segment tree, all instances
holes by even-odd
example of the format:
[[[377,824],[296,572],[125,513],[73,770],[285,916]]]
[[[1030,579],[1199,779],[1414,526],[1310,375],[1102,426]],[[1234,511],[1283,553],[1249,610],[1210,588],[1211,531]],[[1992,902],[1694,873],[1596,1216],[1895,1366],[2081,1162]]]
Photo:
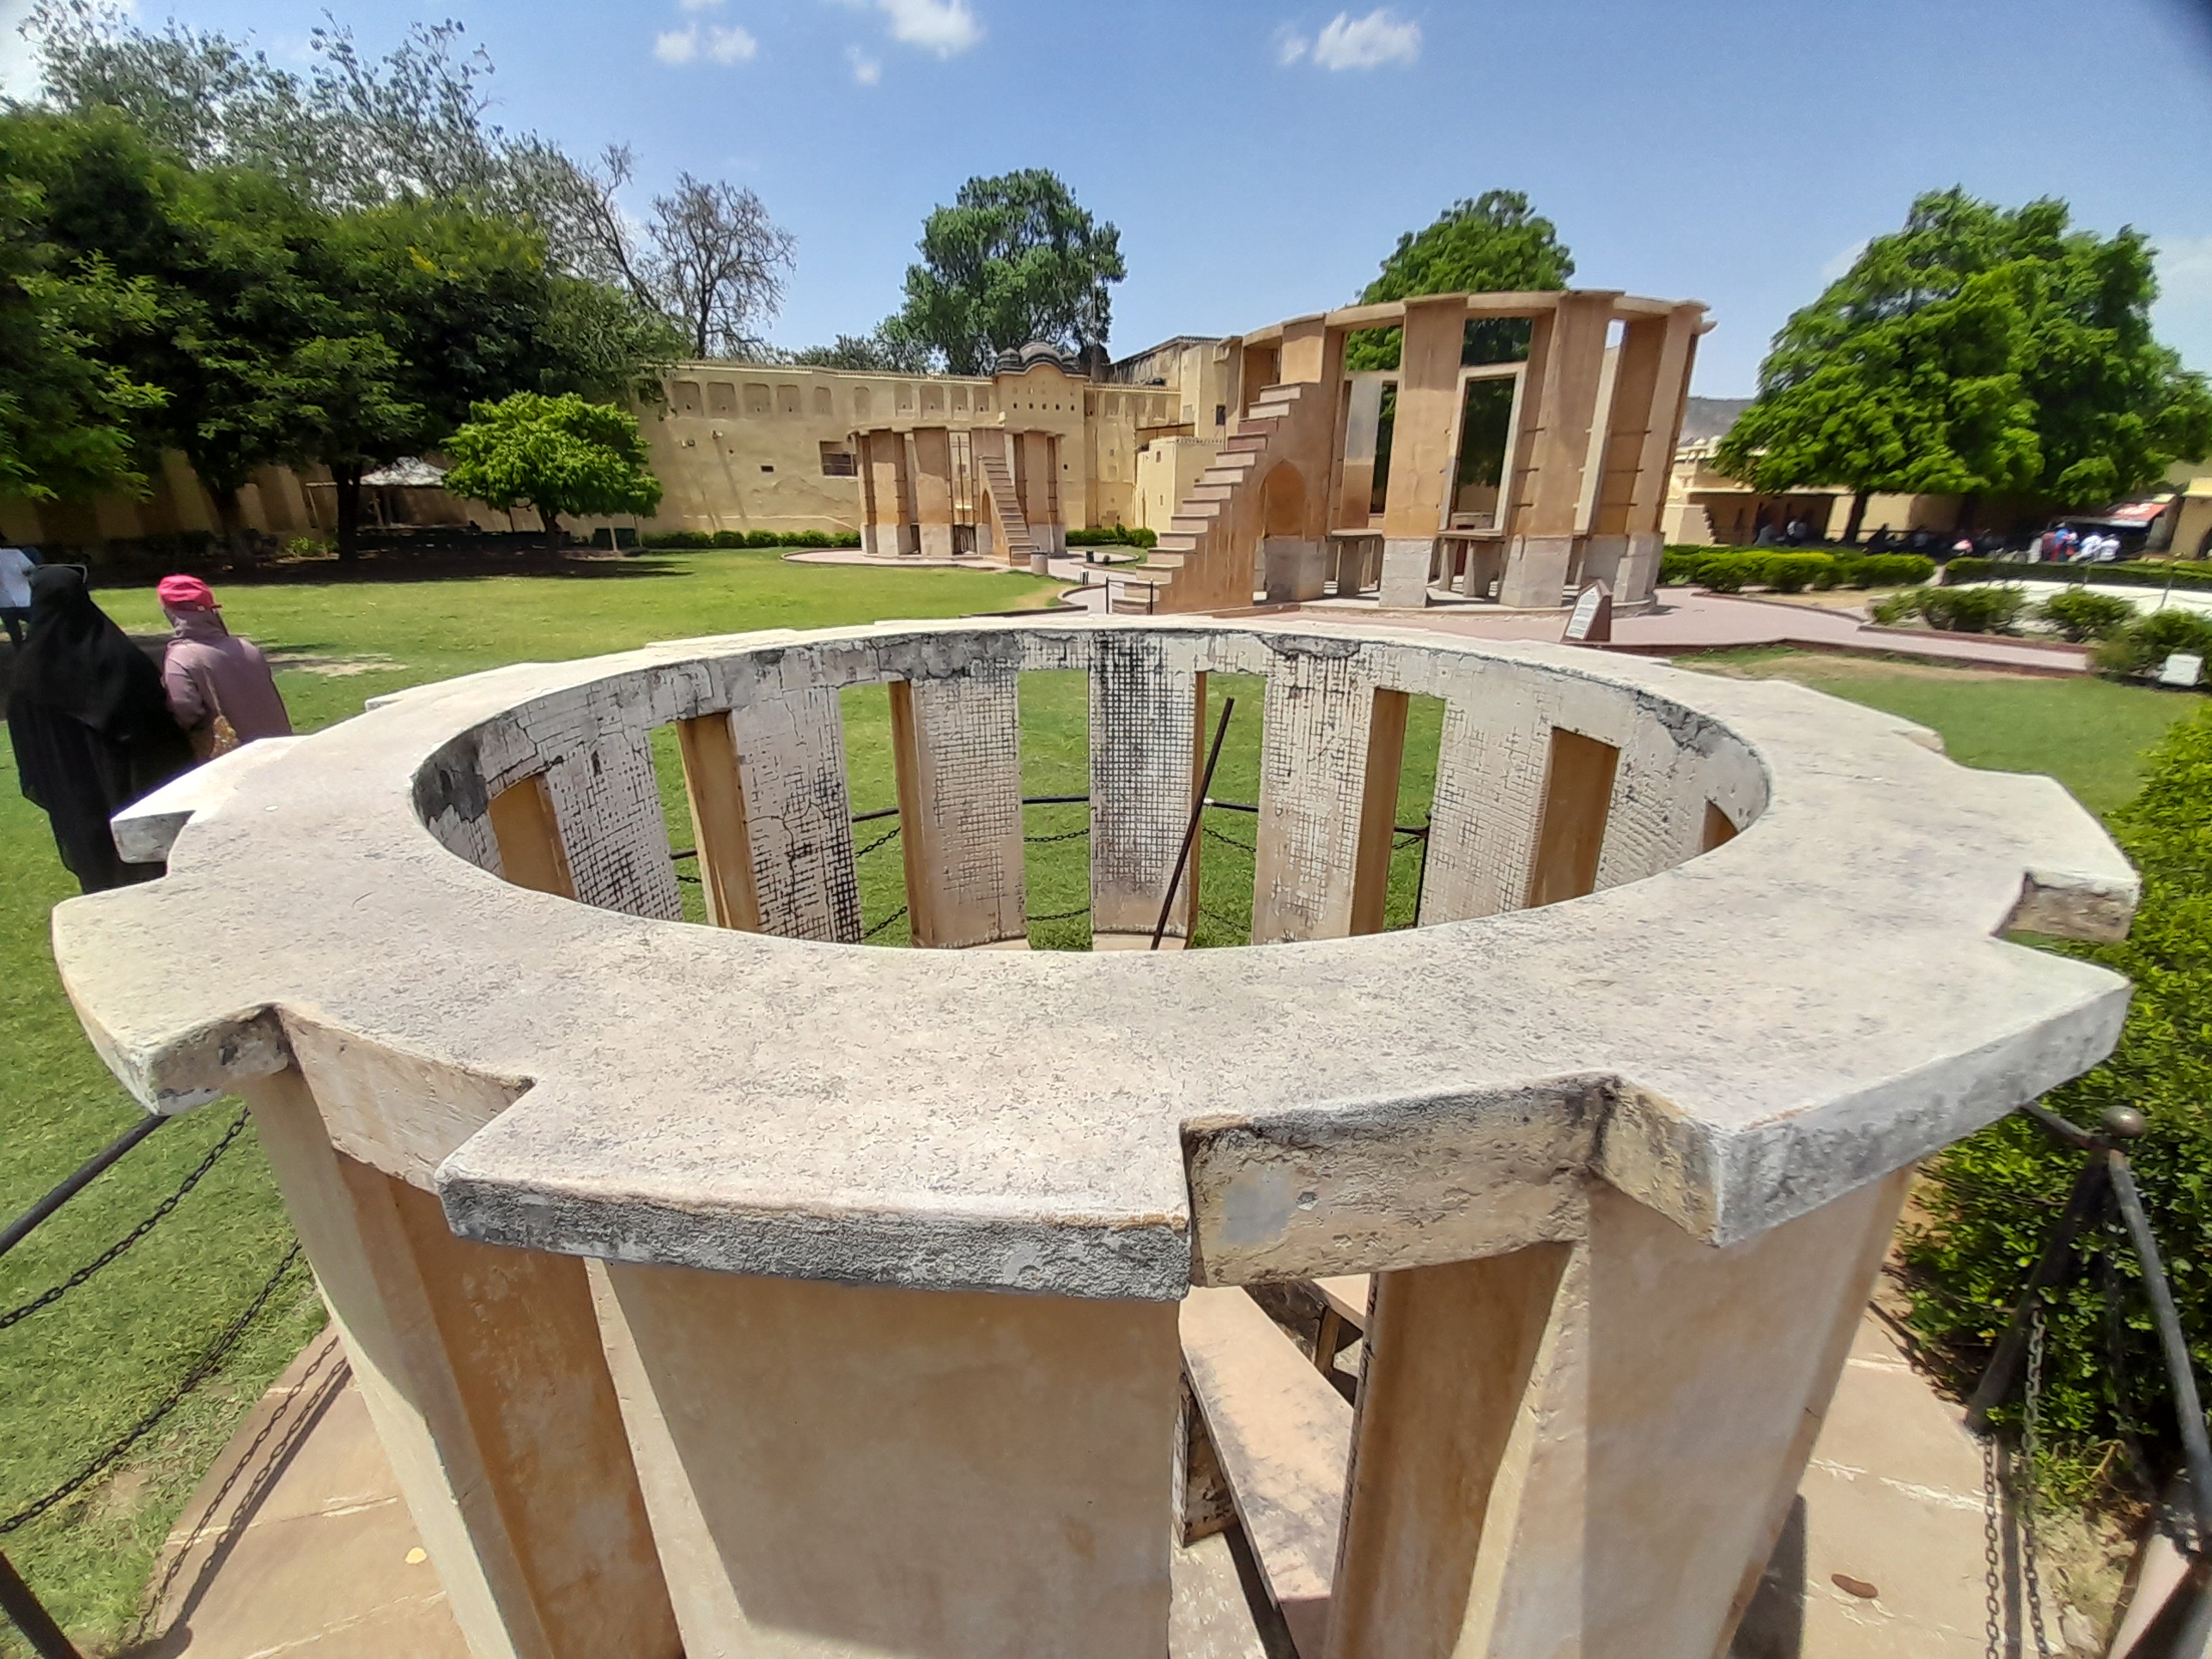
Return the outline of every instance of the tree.
[[[525,392],[475,407],[472,419],[455,431],[442,447],[453,463],[444,481],[449,491],[507,511],[526,503],[539,512],[550,547],[561,546],[560,517],[654,513],[662,497],[662,486],[650,469],[646,445],[635,416],[622,410],[569,394],[556,398]]]
[[[795,240],[774,224],[755,192],[724,183],[708,184],[687,172],[680,175],[675,191],[653,198],[650,252],[642,264],[645,287],[659,308],[684,330],[696,356],[738,356],[760,343],[750,325],[774,313],[785,293],[780,272],[792,268]]]
[[[911,339],[882,327],[868,336],[837,335],[831,345],[806,348],[788,354],[792,364],[855,371],[918,375],[928,372],[929,349]]]
[[[145,482],[136,453],[135,423],[164,402],[161,388],[138,380],[103,356],[119,337],[152,324],[157,303],[147,283],[121,278],[107,258],[67,249],[54,240],[43,185],[19,169],[24,150],[50,139],[47,124],[22,118],[0,118],[0,493],[37,499],[89,495],[104,489],[142,490]]]
[[[1551,221],[1532,212],[1528,198],[1521,191],[1492,190],[1474,199],[1456,202],[1424,230],[1401,235],[1395,248],[1360,296],[1361,304],[1376,304],[1437,293],[1552,291],[1565,289],[1575,270],[1574,261]],[[1462,362],[1492,362],[1525,359],[1530,335],[1526,319],[1469,319]],[[1356,334],[1347,346],[1347,367],[1355,370],[1397,368],[1401,332],[1395,328]]]
[[[1040,339],[1072,350],[1106,342],[1111,322],[1108,285],[1126,276],[1116,228],[1079,208],[1065,184],[1049,170],[1029,169],[992,178],[973,178],[962,186],[952,206],[938,208],[927,219],[919,247],[924,259],[906,272],[904,307],[882,331],[886,336],[939,357],[953,374],[987,374],[998,353]]]
[[[2107,238],[2072,229],[2064,204],[2045,199],[2005,210],[1954,189],[1919,197],[1899,232],[1872,240],[1846,274],[1784,325],[1760,369],[1759,396],[1718,447],[1717,465],[1765,492],[1841,484],[1855,495],[1844,538],[1856,542],[1869,495],[1879,491],[1960,495],[1963,528],[1978,495],[2026,495],[2066,505],[2097,505],[2154,483],[2175,459],[2197,459],[2212,447],[2212,392],[2151,336],[2148,311],[2157,294],[2149,246],[2130,228]]]

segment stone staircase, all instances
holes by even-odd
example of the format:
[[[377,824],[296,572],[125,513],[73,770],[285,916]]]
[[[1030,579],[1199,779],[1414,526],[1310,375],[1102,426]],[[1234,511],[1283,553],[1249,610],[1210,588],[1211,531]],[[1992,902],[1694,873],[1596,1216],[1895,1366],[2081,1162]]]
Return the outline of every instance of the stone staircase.
[[[1039,550],[1020,506],[1012,471],[1004,453],[993,453],[979,444],[975,455],[976,465],[985,481],[994,519],[999,555],[1012,565],[1027,565]]]
[[[1167,578],[1154,598],[1157,612],[1190,611],[1249,605],[1254,593],[1253,566],[1259,516],[1256,492],[1273,460],[1281,459],[1300,423],[1297,418],[1309,386],[1294,382],[1266,387],[1182,502],[1147,560],[1147,568],[1161,570]]]

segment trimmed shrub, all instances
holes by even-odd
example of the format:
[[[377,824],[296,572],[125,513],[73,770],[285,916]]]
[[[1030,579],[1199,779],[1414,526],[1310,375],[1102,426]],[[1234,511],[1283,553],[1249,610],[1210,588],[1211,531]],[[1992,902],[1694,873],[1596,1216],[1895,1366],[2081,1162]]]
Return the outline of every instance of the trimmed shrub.
[[[1826,554],[1797,552],[1770,554],[1762,562],[1760,577],[1768,587],[1778,592],[1796,592],[1809,587],[1832,587],[1835,580],[1834,560]]]
[[[1863,579],[1856,580],[1854,585],[1863,587],[1917,585],[1927,581],[1938,569],[1934,560],[1924,556],[1910,554],[1881,554],[1864,556],[1859,574]]]
[[[2014,633],[2028,596],[2016,589],[2002,587],[1954,589],[1938,587],[1917,591],[1920,600],[1919,613],[1933,629],[1946,631],[1990,634]]]
[[[1668,546],[1663,549],[1659,580],[1663,585],[1683,585],[1695,580],[1704,564],[1714,556],[1711,550],[1700,547]]]
[[[1739,593],[1744,586],[1763,580],[1767,555],[1740,552],[1710,557],[1700,565],[1695,580],[1709,591],[1722,593]]]
[[[640,546],[655,549],[773,549],[785,547],[815,548],[858,548],[862,539],[857,532],[832,532],[811,530],[788,532],[725,530],[711,532],[698,531],[676,531],[655,532],[641,538]]]
[[[2128,938],[2120,943],[2060,947],[2132,979],[2136,987],[2118,1048],[2105,1063],[2049,1097],[2046,1103],[2075,1123],[2094,1127],[2106,1109],[2123,1105],[2142,1112],[2149,1131],[2128,1149],[2200,1376],[2212,1368],[2212,1047],[2204,1032],[2212,1013],[2212,709],[2175,725],[2148,756],[2143,790],[2111,818],[2114,834],[2142,876],[2142,897]],[[2085,1158],[2014,1115],[1937,1155],[1915,1193],[1924,1222],[1907,1227],[1901,1243],[1912,1300],[1910,1322],[1960,1393],[1972,1387]],[[2079,1239],[2073,1268],[2046,1297],[2042,1429],[2058,1461],[2053,1470],[2077,1490],[2115,1443],[2141,1442],[2153,1467],[2137,1473],[2153,1483],[2178,1462],[2178,1440],[2165,1371],[2132,1253],[2115,1220]],[[2118,1316],[2106,1317],[2106,1291],[2118,1292]]]
[[[2212,562],[2132,561],[2103,564],[2067,566],[2050,563],[2027,563],[1961,557],[1945,566],[1945,581],[1955,584],[2027,577],[2068,582],[2093,581],[2099,584],[2137,586],[2212,589]]]
[[[1899,626],[1918,615],[1924,594],[1914,589],[1886,596],[1874,605],[1871,612],[1873,622],[1881,626]]]
[[[1157,532],[1148,528],[1116,526],[1084,529],[1069,529],[1066,534],[1066,545],[1073,547],[1123,545],[1149,550],[1157,544]]]
[[[2135,605],[2124,598],[2077,588],[2063,590],[2042,602],[2036,614],[2055,626],[2067,640],[2076,642],[2104,639],[2130,623],[2137,615]]]
[[[2212,657],[2212,620],[2191,611],[2174,609],[2145,614],[2107,635],[2093,652],[2094,665],[2106,673],[2124,676],[2147,675],[2154,672],[2171,653],[2189,653]]]

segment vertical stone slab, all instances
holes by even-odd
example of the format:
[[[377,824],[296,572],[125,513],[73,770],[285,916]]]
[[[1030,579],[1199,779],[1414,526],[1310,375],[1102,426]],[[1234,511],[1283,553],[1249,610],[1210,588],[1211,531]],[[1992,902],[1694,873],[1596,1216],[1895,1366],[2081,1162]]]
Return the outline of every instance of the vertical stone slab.
[[[1362,805],[1356,860],[1350,933],[1358,935],[1382,932],[1395,837],[1395,812],[1401,779],[1410,697],[1401,690],[1377,690],[1374,694],[1362,788]]]
[[[1384,609],[1425,606],[1428,581],[1454,463],[1452,442],[1457,416],[1458,378],[1467,314],[1463,296],[1408,301],[1404,325],[1382,529],[1383,548],[1381,605]]]
[[[728,717],[738,755],[760,931],[781,937],[838,943],[860,943],[861,923],[839,697],[836,689],[815,684],[789,659],[771,666],[757,692],[734,700]]]
[[[532,705],[523,738],[543,760],[542,782],[559,830],[574,898],[582,902],[640,916],[680,921],[682,904],[650,750],[653,714],[649,690],[638,680],[626,679],[575,688]]]
[[[689,1653],[834,1659],[1030,1659],[1045,1648],[1066,1659],[1121,1659],[1165,1650],[1179,1366],[1176,1304],[890,1289],[610,1263],[603,1270],[619,1339],[636,1357],[623,1395],[659,1546],[684,1585],[678,1607]]]
[[[374,1425],[471,1652],[483,1659],[595,1659],[611,1652],[674,1659],[682,1649],[602,1353],[580,1261],[454,1239],[430,1194],[334,1150],[310,1083],[295,1069],[248,1084],[246,1091],[289,1213],[342,1336]],[[343,1049],[310,1042],[302,1060],[332,1088]],[[505,1092],[492,1089],[476,1103],[483,1119],[505,1103]]]
[[[1638,720],[1631,728],[1621,749],[1612,791],[1602,851],[1595,873],[1595,890],[1601,890],[1668,869],[1702,851],[1707,801],[1697,756],[1677,746],[1669,726],[1655,720]]]
[[[1543,805],[1525,906],[1534,908],[1584,896],[1596,890],[1620,758],[1618,747],[1564,728],[1554,728],[1550,738]]]
[[[1267,678],[1251,941],[1257,945],[1346,936],[1351,930],[1352,896],[1375,686],[1369,671],[1351,657],[1286,651],[1278,657]]]
[[[1560,295],[1556,310],[1538,331],[1546,337],[1540,362],[1534,346],[1524,386],[1523,430],[1516,453],[1522,461],[1514,495],[1513,528],[1498,598],[1501,605],[1544,609],[1559,606],[1573,555],[1583,484],[1615,291],[1577,291]]]
[[[1334,1580],[1328,1659],[1425,1659],[1454,1653],[1463,1626],[1492,1489],[1506,1459],[1573,1247],[1545,1243],[1490,1259],[1378,1274],[1366,1332],[1341,1547]]]
[[[1192,740],[1202,720],[1202,677],[1187,665],[1170,667],[1163,638],[1139,632],[1098,634],[1089,679],[1091,923],[1094,933],[1150,934],[1157,921],[1185,834],[1193,802]],[[1187,866],[1166,933],[1180,939],[1189,936],[1197,870]]]
[[[485,816],[497,854],[496,863],[491,867],[513,884],[574,899],[574,890],[549,792],[542,775],[520,780],[491,799]]]
[[[1441,738],[1419,919],[1421,925],[1473,919],[1519,908],[1526,894],[1547,763],[1551,721],[1534,693],[1504,684],[1477,699],[1458,695],[1448,697]]]
[[[949,428],[934,427],[917,428],[912,435],[915,505],[918,533],[918,550],[923,558],[948,561],[953,556],[951,456]]]
[[[714,714],[676,722],[689,806],[696,840],[696,851],[705,907],[710,925],[745,931],[760,932],[760,911],[754,881],[746,811],[738,763],[727,714]]]
[[[912,940],[917,947],[954,948],[1026,939],[1017,671],[1010,665],[978,660],[964,673],[942,678],[891,681],[890,690]]]
[[[1602,1182],[1592,1182],[1589,1233],[1565,1273],[1504,1458],[1490,1486],[1456,1656],[1510,1659],[1534,1653],[1710,1655],[1720,1652],[1773,1544],[1843,1364],[1911,1178],[1909,1169],[1863,1188],[1751,1241],[1717,1250]]]

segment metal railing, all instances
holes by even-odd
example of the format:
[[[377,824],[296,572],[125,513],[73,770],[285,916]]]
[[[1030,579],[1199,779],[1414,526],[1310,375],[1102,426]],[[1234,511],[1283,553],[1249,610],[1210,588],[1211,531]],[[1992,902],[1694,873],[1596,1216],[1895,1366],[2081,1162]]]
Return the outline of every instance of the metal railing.
[[[2020,1109],[2053,1138],[2087,1154],[1966,1407],[1966,1426],[1993,1447],[1992,1413],[2005,1403],[2027,1361],[2024,1448],[2027,1503],[2024,1507],[2023,1544],[2033,1548],[2033,1492],[2036,1407],[2046,1301],[2075,1267],[2075,1243],[2084,1231],[2100,1230],[2116,1210],[2138,1263],[2172,1396],[2196,1536],[2191,1552],[2201,1559],[2212,1543],[2212,1448],[2189,1349],[2159,1249],[2124,1146],[2140,1139],[2148,1127],[2141,1113],[2127,1107],[2107,1109],[2095,1132],[2083,1128],[2038,1104]],[[2185,1574],[2158,1622],[2165,1626],[2178,1614],[2180,1634],[2169,1651],[2194,1659],[2212,1642],[2212,1574]],[[2033,1594],[2033,1562],[2025,1563]]]

